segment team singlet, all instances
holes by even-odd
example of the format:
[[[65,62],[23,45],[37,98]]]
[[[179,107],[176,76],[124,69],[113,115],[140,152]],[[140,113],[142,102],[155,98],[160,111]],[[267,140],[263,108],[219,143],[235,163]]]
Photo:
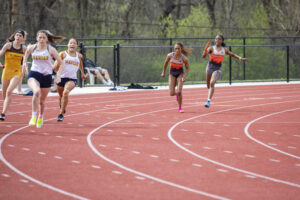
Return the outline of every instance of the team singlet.
[[[182,68],[183,66],[183,59],[184,55],[182,53],[179,59],[175,59],[175,52],[172,52],[171,61],[170,59],[170,64],[171,68],[177,69],[177,70]]]
[[[11,48],[5,52],[5,60],[4,69],[2,74],[2,78],[9,80],[15,76],[17,76],[21,77],[21,66],[24,53],[23,52],[23,47],[22,43],[20,49],[15,49],[13,46],[13,41],[11,44]]]
[[[44,50],[37,50],[37,44],[34,48],[32,55],[32,60],[33,60],[32,64],[31,71],[35,71],[40,73],[44,75],[48,75],[52,74],[52,58],[49,51],[50,46],[48,45],[46,49]]]
[[[62,73],[61,78],[64,78],[77,79],[77,72],[79,68],[80,62],[80,61],[77,51],[75,57],[70,56],[67,52],[66,50],[65,52],[66,56],[63,60],[64,64],[64,69]]]
[[[209,63],[217,66],[221,66],[225,55],[225,51],[224,46],[223,48],[222,46],[220,51],[217,51],[216,46],[213,46],[213,52],[210,54],[209,59]]]

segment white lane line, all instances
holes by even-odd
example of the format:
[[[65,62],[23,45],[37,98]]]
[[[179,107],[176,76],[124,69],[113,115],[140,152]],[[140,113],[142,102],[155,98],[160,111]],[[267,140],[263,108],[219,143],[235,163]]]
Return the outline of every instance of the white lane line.
[[[158,158],[160,156],[154,155],[150,155],[150,157],[154,158]]]
[[[184,190],[192,192],[198,194],[216,199],[223,200],[229,200],[228,198],[209,193],[199,190],[194,189],[181,185],[152,176],[144,173],[127,167],[110,159],[99,152],[95,147],[92,142],[91,138],[93,134],[102,128],[108,125],[112,124],[116,122],[135,117],[142,116],[148,114],[165,111],[172,110],[174,109],[162,109],[164,110],[159,110],[135,115],[122,118],[112,121],[106,123],[98,127],[90,132],[87,137],[87,141],[89,146],[92,150],[97,155],[108,162],[122,169],[138,175],[158,182],[175,187]],[[137,151],[132,151],[133,153]],[[138,154],[141,152],[137,152]]]
[[[19,131],[29,127],[29,125],[22,127],[4,135],[0,140],[0,160],[7,166],[12,170],[25,178],[41,186],[49,189],[62,194],[76,199],[83,200],[88,200],[88,198],[83,197],[66,191],[55,187],[40,181],[24,173],[15,167],[6,160],[2,153],[1,147],[6,138],[11,135]],[[41,153],[45,153],[43,152],[38,152]]]
[[[30,149],[25,147],[23,147],[22,150],[26,151],[30,151]]]
[[[127,132],[121,132],[121,134],[125,135],[129,135],[128,134]]]
[[[237,137],[233,137],[231,139],[235,140],[239,140],[241,139]]]
[[[257,177],[255,176],[246,174],[245,177],[249,178],[254,179]]]
[[[46,153],[44,152],[38,152],[38,154],[42,155],[46,155]]]
[[[112,173],[116,174],[120,174],[119,175],[123,173],[119,171],[112,171]]]
[[[202,165],[200,164],[193,163],[192,166],[198,167],[202,167]]]
[[[211,147],[203,147],[203,149],[210,150],[214,149]]]
[[[295,102],[300,101],[300,100],[296,100],[292,101],[288,101],[276,102],[260,104],[245,106],[217,111],[212,112],[195,116],[191,118],[186,119],[176,123],[169,129],[168,134],[169,139],[177,146],[181,149],[189,153],[194,156],[204,160],[223,167],[233,170],[250,175],[251,175],[272,181],[277,182],[295,187],[296,187],[300,188],[300,184],[293,183],[291,182],[278,179],[266,176],[252,172],[234,167],[208,158],[191,151],[186,148],[178,143],[172,136],[172,131],[179,125],[185,122],[196,119],[197,118],[214,114],[221,113],[229,111],[237,110],[246,108],[262,106],[267,105],[273,105],[285,103],[290,102]]]
[[[12,177],[8,174],[2,173],[1,175],[6,178]]]
[[[217,171],[225,173],[228,173],[228,170],[222,169],[217,169]]]
[[[191,146],[191,144],[187,143],[183,143],[183,145],[187,146]]]
[[[140,176],[135,176],[136,179],[141,180],[145,180],[145,178]]]
[[[136,154],[140,154],[140,152],[136,151],[132,151],[132,153]]]
[[[296,149],[296,147],[292,146],[288,146],[289,149]]]
[[[230,154],[232,154],[234,152],[226,150],[223,152]]]
[[[29,181],[24,179],[20,179],[20,182],[24,183],[28,183]]]
[[[154,137],[153,136],[152,140],[160,140],[160,138]]]
[[[58,138],[63,138],[63,136],[55,136]]]
[[[105,147],[103,148],[107,147],[107,145],[101,144],[98,145],[101,147]]]
[[[101,167],[97,165],[91,165],[91,167],[96,169],[100,169]]]
[[[80,164],[80,161],[74,160],[70,161],[75,164]]]
[[[274,132],[274,134],[278,135],[282,135],[282,133],[278,132]]]
[[[296,134],[295,134],[292,136],[299,137],[300,137],[300,135]]]
[[[168,159],[172,162],[179,162],[179,160],[175,159]]]
[[[122,148],[118,147],[113,148],[116,150],[122,150]]]
[[[255,156],[253,155],[246,154],[245,157],[251,158],[255,158]]]
[[[12,148],[16,146],[12,144],[7,144],[9,145],[7,146]]]
[[[54,156],[55,159],[62,159],[62,157],[60,156]]]
[[[276,112],[266,115],[260,117],[253,120],[246,125],[244,129],[244,132],[248,138],[249,138],[257,143],[266,147],[273,150],[285,155],[298,159],[300,159],[300,157],[286,152],[273,147],[264,143],[259,140],[256,139],[250,135],[249,131],[249,127],[254,123],[264,118],[279,114],[292,111],[299,110],[300,110],[300,108],[293,108],[295,109],[291,109],[280,111],[281,112]]]
[[[70,140],[74,141],[78,141],[78,139],[71,138],[73,139]]]
[[[273,159],[269,159],[269,161],[279,163],[280,161],[281,160]]]

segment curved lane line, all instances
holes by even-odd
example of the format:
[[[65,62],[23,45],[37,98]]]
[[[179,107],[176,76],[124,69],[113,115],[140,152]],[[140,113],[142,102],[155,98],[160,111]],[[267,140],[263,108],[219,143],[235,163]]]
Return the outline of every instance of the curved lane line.
[[[181,185],[152,176],[139,171],[134,170],[108,158],[102,154],[96,149],[91,140],[92,135],[97,131],[102,128],[110,124],[112,124],[119,121],[125,120],[131,118],[145,115],[158,112],[170,110],[174,110],[173,108],[171,109],[166,109],[153,111],[135,115],[126,117],[112,121],[111,121],[100,126],[95,129],[88,134],[87,139],[88,144],[93,151],[100,157],[110,163],[122,169],[138,175],[155,181],[161,183],[174,187],[191,192],[199,194],[216,199],[224,200],[228,200],[228,198],[212,194],[202,191],[194,189]]]
[[[278,179],[266,176],[252,172],[234,167],[233,167],[229,165],[218,162],[205,157],[195,153],[195,152],[189,150],[183,146],[178,143],[172,136],[172,131],[179,125],[187,121],[195,119],[201,117],[213,114],[224,112],[246,108],[260,106],[276,104],[300,101],[300,100],[296,100],[294,101],[274,102],[273,103],[259,104],[247,106],[236,108],[222,110],[196,116],[193,117],[179,122],[175,124],[169,129],[168,134],[169,139],[177,146],[183,150],[194,156],[204,160],[223,167],[226,168],[243,173],[268,180],[296,187],[300,188],[300,184],[298,184]]]
[[[22,127],[11,132],[2,137],[0,141],[0,160],[5,164],[12,170],[20,175],[33,182],[41,186],[49,189],[67,196],[72,197],[76,199],[83,200],[88,200],[87,198],[65,191],[50,185],[40,181],[24,173],[18,169],[16,168],[5,159],[2,153],[2,145],[5,139],[9,136],[19,131],[28,127],[30,126],[24,126],[26,127]]]
[[[249,138],[257,143],[262,145],[268,148],[278,152],[285,155],[298,159],[300,159],[300,157],[283,151],[276,148],[270,146],[258,140],[251,136],[248,130],[251,125],[255,122],[259,120],[273,115],[280,114],[286,112],[294,111],[296,110],[300,110],[300,108],[293,108],[295,109],[291,109],[278,112],[273,113],[266,115],[263,116],[255,119],[247,124],[244,129],[244,132],[248,138]]]

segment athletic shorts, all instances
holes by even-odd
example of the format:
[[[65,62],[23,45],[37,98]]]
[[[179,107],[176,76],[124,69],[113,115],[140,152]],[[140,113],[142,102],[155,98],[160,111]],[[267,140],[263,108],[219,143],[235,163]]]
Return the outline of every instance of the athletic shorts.
[[[40,83],[40,88],[49,88],[51,87],[52,79],[52,74],[46,75],[44,75],[38,72],[34,71],[30,71],[28,75],[27,80],[31,79],[29,78],[34,78],[36,80]]]
[[[209,75],[213,75],[211,74],[215,71],[218,71],[220,74],[222,71],[222,66],[217,66],[212,63],[208,63],[206,69],[206,73]]]
[[[4,79],[8,81],[10,81],[13,77],[18,76],[20,79],[21,77],[21,67],[20,69],[16,69],[4,68],[3,71],[2,75],[2,79]]]
[[[67,82],[69,81],[73,81],[76,86],[77,80],[77,79],[63,78],[61,78],[61,82],[57,83],[58,86],[63,87],[64,87]]]
[[[173,77],[178,78],[181,74],[185,73],[184,72],[183,68],[177,69],[170,67],[170,75],[175,76]]]

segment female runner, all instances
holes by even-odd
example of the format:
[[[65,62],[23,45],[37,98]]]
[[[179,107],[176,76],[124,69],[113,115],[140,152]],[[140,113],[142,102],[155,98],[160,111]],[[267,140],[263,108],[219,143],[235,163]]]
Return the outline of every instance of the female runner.
[[[33,45],[28,46],[24,56],[24,60],[23,67],[27,69],[27,60],[30,54],[32,54],[32,65],[31,70],[27,78],[28,85],[33,92],[32,103],[32,116],[29,122],[29,125],[32,126],[36,125],[37,128],[41,128],[43,124],[43,117],[45,106],[45,101],[49,92],[51,86],[52,78],[52,57],[56,59],[61,65],[59,72],[57,74],[55,82],[57,83],[60,82],[60,77],[64,67],[64,64],[55,48],[50,45],[55,43],[64,39],[65,38],[61,36],[57,36],[53,35],[50,31],[46,30],[41,30],[37,32],[37,43]],[[39,111],[38,120],[37,117],[37,112]]]
[[[78,42],[75,38],[71,38],[68,43],[68,50],[66,51],[60,52],[60,56],[65,66],[63,71],[61,75],[61,82],[57,84],[57,88],[59,96],[60,112],[60,113],[57,118],[57,121],[63,121],[64,117],[63,115],[65,112],[68,102],[68,97],[70,92],[75,88],[77,81],[77,72],[80,67],[82,81],[83,80],[85,80],[85,76],[83,68],[82,57],[82,55],[76,51],[78,46]],[[57,61],[56,61],[53,67],[55,72],[59,69],[60,65]]]
[[[26,33],[24,30],[18,30],[8,38],[8,42],[5,44],[0,52],[0,57],[4,55],[5,53],[5,62],[4,67],[0,62],[0,67],[4,69],[2,75],[2,94],[4,102],[3,103],[3,107],[2,112],[0,116],[0,120],[5,120],[5,115],[10,104],[11,103],[13,90],[18,86],[19,81],[21,81],[22,73],[23,75],[24,70],[28,70],[23,67],[22,69],[22,63],[23,55],[26,50],[26,46],[22,43],[25,41]]]
[[[189,63],[187,57],[185,57],[192,53],[192,49],[188,48],[184,48],[183,44],[179,42],[177,42],[174,47],[175,52],[169,53],[166,58],[161,76],[164,78],[165,77],[165,73],[168,63],[170,62],[169,84],[169,88],[170,96],[172,96],[176,95],[177,100],[179,108],[178,109],[179,112],[183,113],[182,106],[182,90],[184,81],[185,81],[189,71]],[[185,65],[186,70],[184,72],[183,65]],[[175,91],[176,87],[176,82],[177,84],[177,91]]]
[[[204,53],[204,55],[209,54],[209,61],[206,68],[206,78],[207,88],[209,89],[208,94],[208,98],[206,103],[204,106],[208,108],[210,107],[210,102],[213,96],[216,81],[219,79],[222,71],[222,62],[225,55],[226,54],[235,58],[242,61],[246,62],[248,60],[245,58],[243,58],[231,52],[226,48],[225,49],[224,37],[221,35],[217,35],[215,39],[215,45],[211,47],[208,48],[206,53]]]

